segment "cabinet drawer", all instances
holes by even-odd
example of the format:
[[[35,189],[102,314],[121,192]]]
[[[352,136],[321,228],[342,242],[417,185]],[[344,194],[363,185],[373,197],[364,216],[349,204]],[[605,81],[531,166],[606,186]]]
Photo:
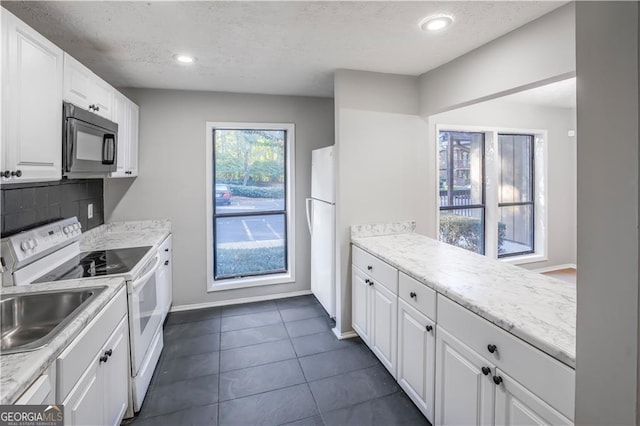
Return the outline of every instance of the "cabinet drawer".
[[[381,284],[395,294],[398,292],[398,271],[394,268],[383,261],[355,246],[352,246],[353,264],[370,276],[374,281]]]
[[[443,328],[505,372],[569,419],[573,419],[574,415],[575,393],[575,371],[569,367],[529,344],[494,325],[488,321],[442,295],[437,295],[437,322],[439,327]],[[495,345],[496,349],[493,353],[488,350],[488,345]]]
[[[398,296],[410,305],[428,317],[432,320],[436,318],[436,292],[432,289],[403,273],[399,272]],[[414,297],[411,297],[413,293]]]
[[[98,314],[72,343],[61,353],[56,362],[57,372],[57,400],[61,401],[65,399],[78,380],[93,361],[97,360],[97,355],[108,338],[127,312],[126,287],[124,287],[113,298]]]

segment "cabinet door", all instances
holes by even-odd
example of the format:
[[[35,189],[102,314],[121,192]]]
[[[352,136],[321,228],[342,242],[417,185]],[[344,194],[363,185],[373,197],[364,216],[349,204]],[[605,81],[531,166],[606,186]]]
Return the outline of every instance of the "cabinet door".
[[[379,283],[375,283],[371,288],[370,302],[371,318],[371,329],[370,334],[372,351],[376,354],[382,363],[390,372],[395,379],[396,375],[396,359],[397,337],[397,296]]]
[[[83,375],[63,402],[65,413],[65,424],[74,426],[99,425],[103,425],[104,417],[103,383],[102,364],[96,355],[95,361],[91,363]]]
[[[105,405],[104,410],[104,424],[116,426],[120,424],[128,405],[129,356],[128,333],[128,318],[125,316],[107,342],[104,347],[104,351],[110,354],[107,361],[102,367],[104,378],[104,401]]]
[[[129,172],[128,177],[134,177],[138,175],[138,160],[139,138],[139,106],[129,100],[129,105],[129,139],[129,143],[127,167]]]
[[[352,265],[352,326],[356,332],[364,342],[370,345],[369,328],[369,285],[365,274],[356,267]]]
[[[495,374],[502,379],[502,383],[496,387],[496,398],[495,419],[496,425],[572,425],[572,422],[513,379],[499,370]]]
[[[95,105],[94,112],[97,114],[109,120],[113,120],[113,101],[114,89],[106,82],[98,77],[94,74],[92,79],[91,92],[91,104]]]
[[[119,93],[115,93],[114,96],[113,119],[118,125],[117,155],[116,164],[116,171],[111,173],[110,177],[127,177],[126,171],[128,147],[129,131],[129,124],[127,106],[127,98]]]
[[[2,129],[3,169],[22,175],[2,179],[3,183],[55,180],[61,179],[62,105],[63,51],[9,12],[2,8],[2,85],[3,89],[2,110]]]
[[[400,385],[429,421],[433,423],[434,388],[435,384],[435,323],[399,298],[398,303],[398,348],[397,379]]]
[[[88,110],[89,105],[93,104],[92,97],[92,84],[93,72],[86,67],[70,55],[65,52],[64,57],[64,100],[82,108]]]
[[[494,391],[495,386],[492,380],[492,376],[495,372],[494,366],[439,326],[437,331],[436,348],[435,425],[494,425]],[[490,372],[486,376],[482,371],[483,367],[490,368]]]

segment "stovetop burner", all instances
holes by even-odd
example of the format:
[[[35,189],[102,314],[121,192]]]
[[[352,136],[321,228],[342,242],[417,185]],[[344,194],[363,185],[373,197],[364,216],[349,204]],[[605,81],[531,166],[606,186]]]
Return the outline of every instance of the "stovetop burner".
[[[152,247],[141,247],[83,252],[46,274],[33,282],[35,283],[65,280],[81,278],[105,276],[110,275],[128,273],[139,262]]]

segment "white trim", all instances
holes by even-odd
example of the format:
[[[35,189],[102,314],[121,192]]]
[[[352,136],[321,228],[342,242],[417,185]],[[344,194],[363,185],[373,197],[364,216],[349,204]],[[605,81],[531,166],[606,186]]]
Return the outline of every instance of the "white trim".
[[[354,331],[353,330],[345,332],[340,332],[337,325],[333,329],[332,327],[332,331],[336,337],[340,340],[358,337],[358,334]]]
[[[540,273],[554,272],[555,271],[567,269],[572,269],[577,270],[577,268],[576,264],[569,263],[571,264],[565,264],[546,267],[534,269],[532,269],[529,271]]]
[[[205,128],[206,152],[205,159],[206,181],[206,246],[205,250],[206,256],[207,292],[268,285],[295,283],[295,227],[295,124],[291,123],[206,122]],[[286,152],[286,190],[287,232],[287,273],[240,278],[214,281],[213,267],[214,263],[213,256],[213,168],[211,163],[213,158],[213,132],[215,128],[230,129],[261,129],[286,130],[285,148]]]
[[[527,254],[515,256],[509,256],[497,259],[500,261],[509,264],[518,265],[548,261],[548,257],[541,254],[531,253],[532,254]]]
[[[194,310],[213,307],[228,306],[253,302],[273,300],[306,295],[310,295],[312,294],[310,290],[302,290],[293,292],[249,297],[233,299],[221,301],[207,302],[195,304],[173,306],[169,312],[178,312]]]
[[[484,160],[485,178],[485,256],[511,264],[523,264],[539,262],[548,260],[548,211],[547,206],[548,194],[547,189],[548,183],[548,131],[543,129],[532,129],[484,126],[455,125],[435,123],[435,145],[436,177],[435,181],[436,191],[436,205],[438,210],[436,216],[436,238],[439,238],[440,199],[439,194],[439,132],[444,131],[477,132],[485,134]],[[496,187],[498,180],[497,154],[498,150],[498,133],[512,133],[529,134],[534,136],[534,186],[535,208],[534,244],[535,252],[531,254],[499,258],[497,251],[497,238],[489,237],[497,234],[498,204],[498,192]]]

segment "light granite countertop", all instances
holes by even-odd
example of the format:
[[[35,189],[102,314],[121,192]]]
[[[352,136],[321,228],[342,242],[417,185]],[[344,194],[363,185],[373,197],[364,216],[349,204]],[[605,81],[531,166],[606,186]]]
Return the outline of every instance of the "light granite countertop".
[[[402,233],[387,232],[377,236],[372,232],[363,232],[362,227],[353,229],[351,240],[354,245],[381,259],[438,292],[569,366],[575,369],[576,317],[576,286],[446,244],[413,232],[410,226],[405,226]]]
[[[86,306],[73,321],[63,328],[51,342],[42,348],[31,351],[0,356],[0,404],[11,404],[36,380],[87,325],[125,285],[125,279],[120,277],[112,278],[97,278],[74,280],[51,283],[33,284],[26,286],[0,288],[0,294],[20,294],[44,291],[107,286],[108,287]]]
[[[0,356],[0,404],[9,404],[14,402],[60,354],[125,284],[124,277],[113,277],[111,278],[93,278],[45,283],[14,287],[0,287],[0,294],[13,294],[42,291],[102,286],[108,287],[94,300],[45,347],[32,351]],[[85,251],[146,246],[158,247],[171,232],[171,223],[167,220],[150,220],[146,221],[115,222],[99,226],[82,234],[80,241],[80,250]]]

